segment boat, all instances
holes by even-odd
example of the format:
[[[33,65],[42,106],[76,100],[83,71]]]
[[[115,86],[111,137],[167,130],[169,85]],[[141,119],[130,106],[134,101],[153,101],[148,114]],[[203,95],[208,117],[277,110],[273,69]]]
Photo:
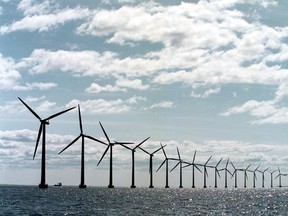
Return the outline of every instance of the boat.
[[[62,183],[60,182],[56,184],[53,185],[56,186],[62,186]]]

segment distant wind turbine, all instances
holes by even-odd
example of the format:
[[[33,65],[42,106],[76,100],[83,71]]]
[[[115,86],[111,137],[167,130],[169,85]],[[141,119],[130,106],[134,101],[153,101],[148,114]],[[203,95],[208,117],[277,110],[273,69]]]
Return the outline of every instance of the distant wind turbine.
[[[247,173],[248,169],[251,165],[250,163],[246,168],[247,169],[239,169],[244,172],[244,188],[248,187],[247,186],[247,181],[248,177]]]
[[[218,168],[219,165],[223,159],[222,157],[219,162],[218,162],[214,168],[215,170],[215,184],[214,188],[215,188],[219,187],[217,185],[217,175],[218,175],[220,179],[220,174]]]
[[[229,173],[231,175],[233,174],[228,170],[229,158],[226,163],[225,168],[218,170],[221,171],[225,171],[225,183],[224,187],[227,188],[228,187],[228,183],[227,178],[228,177],[227,173]]]
[[[256,167],[257,168],[252,171],[251,170],[247,170],[253,173],[253,188],[257,187],[256,186],[256,180],[257,178],[256,171],[258,171],[258,169],[260,166],[260,165]]]
[[[165,159],[164,160],[156,171],[157,173],[159,169],[160,171],[160,169],[164,164],[165,162],[166,166],[166,181],[165,188],[169,188],[169,182],[168,184],[169,178],[169,170],[168,172],[169,166],[169,160],[177,160],[178,162],[178,159],[172,158],[168,158],[166,153],[164,149],[164,146],[160,143],[163,153],[165,157]]]
[[[202,172],[198,167],[198,166],[202,166],[199,164],[195,164],[196,150],[195,150],[192,162],[193,163],[185,162],[186,163],[189,165],[185,165],[183,168],[187,167],[192,166],[192,188],[195,188],[195,166],[197,170],[198,168],[198,171],[202,173]]]
[[[81,177],[80,181],[79,188],[86,188],[85,182],[84,179],[85,176],[84,171],[84,160],[85,162],[84,155],[84,142],[85,138],[87,138],[94,141],[101,143],[105,145],[107,145],[106,143],[102,142],[102,141],[87,135],[83,133],[83,129],[81,116],[80,105],[78,105],[78,111],[79,121],[80,131],[80,135],[77,137],[68,145],[62,150],[57,154],[61,154],[63,152],[81,138],[82,142],[81,149]]]
[[[212,157],[211,155],[209,158],[203,166],[204,168],[204,186],[202,187],[207,188],[206,181],[206,177],[208,177],[208,174],[207,167],[214,168],[211,166],[207,166],[208,163]]]
[[[281,178],[283,176],[287,176],[288,174],[285,174],[281,173],[280,169],[278,166],[278,170],[279,174],[275,177],[276,178],[274,179],[279,178],[279,187],[282,187]]]
[[[121,145],[130,150],[131,150],[132,154],[132,179],[131,188],[136,188],[135,181],[135,153],[137,148],[150,138],[151,137],[148,137],[133,148],[127,147],[129,146]]]
[[[276,170],[275,170],[271,172],[270,171],[271,177],[270,181],[271,179],[271,189],[273,186],[273,175],[275,171],[276,173]]]
[[[180,176],[180,181],[179,188],[183,188],[182,179],[182,174],[183,164],[183,160],[181,158],[178,147],[177,146],[178,161],[178,163],[172,168],[170,172],[172,172],[179,164],[180,166],[180,174],[179,172]]]
[[[106,138],[108,142],[107,147],[102,156],[97,165],[98,166],[101,162],[108,150],[110,149],[110,161],[109,178],[109,183],[108,188],[114,188],[113,181],[113,146],[115,145],[119,145],[123,146],[123,144],[132,144],[134,143],[126,142],[115,142],[117,141],[111,142],[104,128],[101,123],[100,121],[99,123]]]
[[[237,188],[237,171],[241,170],[237,168],[236,168],[232,162],[230,162],[232,166],[234,169],[234,171],[231,177],[232,179],[234,175],[235,177],[235,182],[234,187]]]
[[[18,97],[18,98],[33,115],[40,121],[40,125],[39,129],[36,143],[34,152],[33,159],[34,160],[37,150],[39,142],[42,133],[42,151],[41,170],[41,181],[39,185],[39,188],[47,188],[48,186],[48,184],[46,184],[46,170],[45,165],[46,165],[45,161],[46,155],[46,125],[49,125],[49,120],[54,118],[67,112],[77,107],[73,107],[57,113],[48,117],[49,118],[41,119],[39,116],[36,112],[25,103],[22,99]]]
[[[265,180],[265,173],[269,168],[270,167],[267,168],[263,171],[258,170],[258,172],[262,173],[262,188],[266,187],[265,186],[264,182]]]
[[[149,188],[154,188],[153,183],[153,157],[155,153],[162,149],[162,146],[156,150],[154,152],[150,153],[144,149],[140,146],[139,145],[139,149],[140,149],[144,152],[149,155],[150,160],[149,161],[149,169],[150,179],[150,183]],[[165,144],[164,147],[166,146]]]

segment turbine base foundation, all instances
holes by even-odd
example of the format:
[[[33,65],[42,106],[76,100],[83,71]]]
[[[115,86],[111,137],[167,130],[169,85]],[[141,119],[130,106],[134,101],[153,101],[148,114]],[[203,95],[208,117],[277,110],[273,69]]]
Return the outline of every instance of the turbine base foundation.
[[[80,183],[79,188],[86,188],[87,186],[83,184],[81,184]]]
[[[165,188],[169,188],[170,187],[166,185]]]
[[[48,188],[48,184],[44,184],[46,183],[42,184],[39,184],[39,188],[43,189]]]
[[[155,187],[150,185],[149,188],[153,188]]]
[[[108,185],[108,188],[114,188],[114,185]]]
[[[136,188],[136,186],[134,185],[132,185],[131,188]]]

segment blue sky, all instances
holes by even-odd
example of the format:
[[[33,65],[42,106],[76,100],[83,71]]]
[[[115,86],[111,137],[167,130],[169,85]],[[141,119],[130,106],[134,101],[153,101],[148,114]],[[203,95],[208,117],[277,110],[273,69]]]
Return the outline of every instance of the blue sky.
[[[0,0],[0,120],[0,183],[38,184],[40,180],[40,149],[34,161],[32,159],[39,123],[16,97],[20,97],[44,118],[69,107],[81,104],[84,132],[99,139],[105,139],[97,121],[102,122],[111,139],[139,142],[147,137],[151,137],[142,147],[151,151],[159,147],[159,143],[167,144],[166,151],[171,156],[176,156],[176,147],[178,147],[184,160],[191,161],[194,151],[198,150],[197,159],[202,164],[212,154],[211,166],[223,157],[224,161],[228,158],[241,168],[251,163],[252,169],[261,164],[260,170],[269,167],[271,171],[280,166],[283,171],[288,171],[288,137],[287,133],[288,113],[287,103],[288,85],[288,19],[287,14],[288,2],[284,0],[231,0],[165,1],[110,0],[96,1],[39,1],[27,0],[18,1]],[[56,154],[79,135],[77,111],[73,111],[53,119],[47,129],[47,183],[52,184],[58,181],[74,185],[79,184],[80,143],[76,143],[61,155]],[[108,182],[108,156],[100,166],[95,167],[105,148],[97,143],[86,142],[86,180],[88,185],[106,186]],[[116,175],[114,181],[116,186],[130,186],[130,167],[131,153],[118,146],[114,153]],[[136,185],[148,186],[148,158],[138,149],[137,154]],[[164,186],[164,172],[155,173],[155,185]],[[155,170],[164,157],[161,152],[154,157]],[[177,186],[178,175],[176,171],[171,174],[171,186]],[[185,187],[190,185],[190,171],[185,171]]]

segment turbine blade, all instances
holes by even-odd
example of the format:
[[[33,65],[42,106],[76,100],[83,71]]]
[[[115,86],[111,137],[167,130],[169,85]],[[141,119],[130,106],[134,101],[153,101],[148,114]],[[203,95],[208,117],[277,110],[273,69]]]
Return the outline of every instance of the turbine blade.
[[[170,171],[171,172],[180,164],[180,160]]]
[[[146,151],[146,150],[139,146],[139,150],[140,149],[147,154],[150,155],[150,153]]]
[[[31,108],[19,97],[18,98],[26,107],[26,109],[27,107],[29,111],[30,109],[30,111],[35,117],[41,121],[41,119],[35,111]]]
[[[36,142],[35,148],[33,156],[33,160],[34,160],[37,150],[40,138],[42,131],[42,124],[41,122],[39,129]]]
[[[62,150],[57,154],[60,154],[68,148],[78,140],[81,136],[80,134],[78,137],[77,137],[68,145]]]
[[[219,164],[220,164],[223,159],[222,157],[215,167],[217,168]]]
[[[109,144],[111,143],[109,138],[107,134],[106,135],[106,131],[105,131],[103,126],[102,125],[100,121],[99,122],[99,123],[106,138]]]
[[[263,173],[267,171],[269,168],[270,167],[266,168],[263,172]]]
[[[123,144],[121,145],[126,144],[124,145],[129,144],[135,144],[131,142],[120,142],[114,141],[114,144],[119,144],[119,145]]]
[[[107,145],[106,143],[93,137],[88,135],[85,135],[83,136],[94,141],[98,142],[102,144]]]
[[[157,152],[163,148],[161,147],[159,148],[152,153],[153,156],[156,152]],[[165,144],[164,147],[166,146]]]
[[[253,171],[257,171],[260,166],[259,164],[256,169]]]
[[[256,173],[254,173],[255,179],[257,179],[257,177]]]
[[[281,172],[280,171],[280,167],[278,165],[278,170],[280,174]]]
[[[151,137],[147,137],[146,139],[141,142],[135,147],[134,146],[134,151],[136,149],[146,141]]]
[[[232,175],[232,174],[227,168],[227,172],[230,173],[231,177]]]
[[[228,158],[225,168],[227,169],[229,162],[229,158]]]
[[[78,103],[78,111],[79,121],[80,131],[82,135],[83,133],[82,120],[81,115],[80,106]]]
[[[219,171],[216,169],[216,173],[218,174],[219,178],[221,178]]]
[[[118,144],[125,148],[129,150],[133,150],[133,149],[128,147],[123,144]]]
[[[233,163],[231,162],[230,162],[232,166],[234,169],[235,171],[236,169]]]
[[[111,145],[108,145],[102,156],[97,165],[98,166],[101,162],[108,150],[110,146]]]
[[[166,153],[164,149],[164,145],[163,147],[162,143],[160,143],[162,149],[165,157],[167,160],[167,156]]]
[[[70,108],[63,111],[62,111],[50,116],[51,117],[49,117],[44,120],[49,120],[63,114],[71,110],[76,108],[76,106],[71,108]]]
[[[208,174],[206,166],[204,168],[204,176],[205,174],[208,178]]]
[[[206,166],[212,157],[211,155],[207,161],[206,162],[205,164]]]
[[[178,147],[177,148],[177,152],[179,160],[181,160],[181,159]]]
[[[195,149],[193,158],[192,162],[194,165],[196,155],[196,151]]]
[[[199,170],[201,174],[202,172],[198,167],[198,166],[194,164],[194,168],[195,166],[198,170],[198,172]]]
[[[184,162],[182,162],[187,164],[182,167],[183,168],[185,168],[193,165],[190,163]]]
[[[275,179],[279,177],[280,175],[279,173],[275,178]]]
[[[157,172],[159,171],[157,170],[161,170],[159,169],[163,166],[167,159],[165,159],[161,164],[156,171]]]
[[[251,165],[250,163],[245,170],[246,172],[248,169]]]

